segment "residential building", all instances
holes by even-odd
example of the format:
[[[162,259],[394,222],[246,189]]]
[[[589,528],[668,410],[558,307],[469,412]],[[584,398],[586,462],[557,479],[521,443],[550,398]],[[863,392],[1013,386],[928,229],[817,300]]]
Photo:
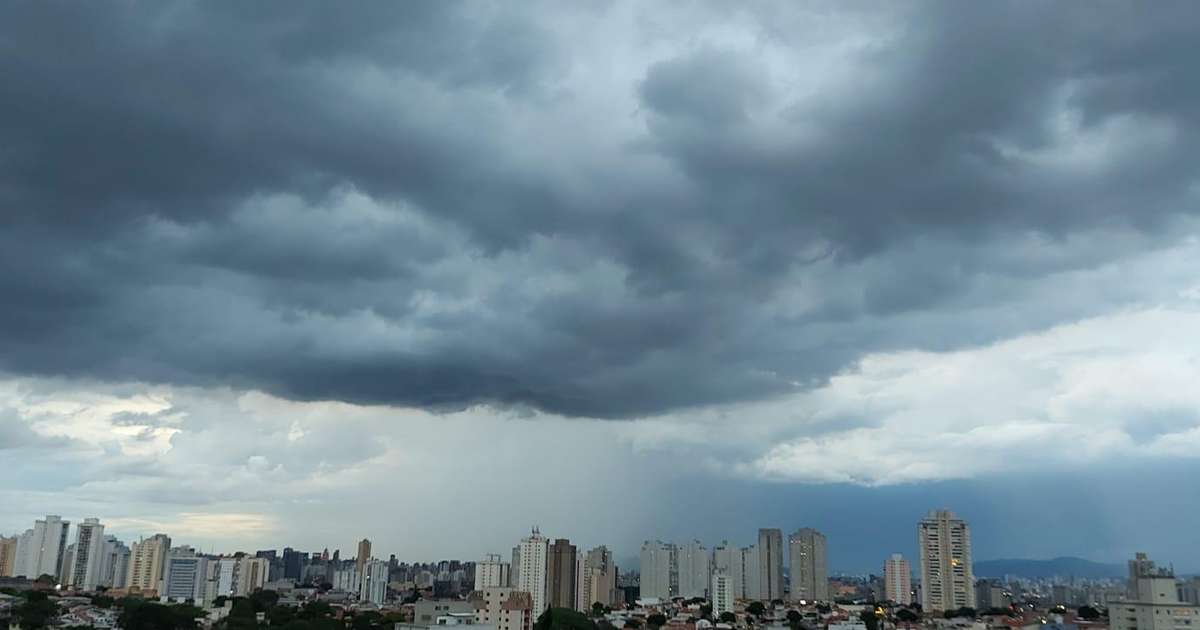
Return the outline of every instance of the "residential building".
[[[509,586],[510,563],[502,562],[500,554],[488,554],[483,561],[476,563],[475,570],[474,590],[481,591],[486,588],[505,587]]]
[[[825,536],[817,530],[809,528],[802,528],[793,533],[789,538],[789,560],[791,585],[790,596],[793,601],[830,601],[827,562],[827,548]]]
[[[991,579],[979,579],[975,585],[975,605],[978,610],[985,611],[994,608],[1005,608],[1009,606],[1010,602],[1005,590],[1004,586],[999,580]]]
[[[529,593],[531,597],[533,615],[535,619],[548,608],[547,589],[547,558],[549,542],[534,526],[530,536],[523,539],[518,546],[520,563],[516,587],[519,591]]]
[[[55,515],[48,515],[43,519],[35,521],[34,527],[22,534],[18,541],[14,573],[19,576],[23,575],[32,580],[46,574],[58,579],[67,577],[63,571],[70,523]]]
[[[91,591],[105,582],[104,568],[106,569],[104,527],[97,518],[87,518],[78,526],[70,578],[67,583],[78,590]]]
[[[694,540],[678,548],[677,554],[678,560],[678,581],[679,587],[677,595],[686,598],[707,597],[710,586],[711,568],[711,553],[698,541]]]
[[[461,625],[460,617],[467,616],[473,621],[477,605],[474,601],[468,600],[435,599],[421,599],[414,603],[414,625],[429,627],[443,625]]]
[[[640,599],[656,598],[662,600],[667,600],[676,595],[678,580],[677,549],[675,545],[658,541],[645,541],[640,552],[640,591],[639,595]]]
[[[1139,553],[1129,564],[1129,599],[1109,604],[1109,622],[1111,630],[1193,630],[1200,625],[1200,607],[1180,600],[1174,573],[1170,568],[1160,568],[1143,553]]]
[[[767,600],[781,599],[783,595],[783,539],[781,530],[774,528],[759,529],[758,537],[759,569],[758,599]]]
[[[289,547],[285,547],[282,552],[283,578],[297,581],[301,579],[305,553],[304,554]]]
[[[566,539],[555,539],[548,549],[547,586],[549,606],[557,608],[576,608],[577,590],[576,582],[577,572],[577,548]]]
[[[906,606],[912,604],[911,565],[901,554],[893,554],[885,561],[884,570],[884,596],[887,601]]]
[[[613,554],[604,546],[600,546],[588,551],[582,563],[580,586],[580,596],[577,608],[582,611],[589,611],[594,603],[599,603],[604,606],[612,606],[616,604],[616,591],[618,570],[613,561]]]
[[[723,572],[729,581],[732,595],[735,599],[742,597],[742,558],[740,549],[730,545],[727,540],[713,549],[712,562],[713,573]]]
[[[734,605],[735,597],[732,577],[725,569],[716,569],[712,575],[711,595],[712,614],[714,618],[719,618],[724,612],[734,612]]]
[[[971,552],[970,531],[967,523],[948,510],[936,510],[930,512],[918,525],[918,547],[920,555],[921,581],[921,603],[924,610],[937,612],[975,606],[975,596]]]
[[[197,554],[193,548],[186,546],[172,548],[168,553],[165,562],[162,595],[174,601],[192,601],[199,605],[206,604],[207,591],[206,587],[207,565],[208,559]]]
[[[167,554],[171,546],[171,540],[169,536],[160,533],[148,538],[144,538],[131,546],[128,573],[126,586],[144,591],[158,591],[163,574]]]
[[[761,562],[761,553],[756,546],[752,545],[748,547],[744,547],[739,550],[739,569],[741,576],[741,592],[736,596],[743,599],[762,599],[761,574],[760,568]]]
[[[371,559],[371,540],[364,538],[357,544],[357,554],[355,559],[356,565],[356,569],[361,573],[369,560]]]
[[[17,537],[6,537],[0,536],[0,577],[10,577],[15,576],[17,544]]]
[[[105,535],[105,556],[104,581],[102,585],[113,588],[122,588],[128,583],[128,571],[130,563],[131,550],[121,541],[112,536]]]
[[[361,574],[354,564],[347,563],[334,570],[333,577],[331,581],[333,589],[356,594],[360,592],[361,588]]]
[[[474,620],[476,625],[487,625],[499,630],[530,630],[535,620],[532,614],[532,599],[530,595],[510,587],[489,587],[472,592],[470,599],[475,607]]]
[[[383,560],[370,559],[363,566],[360,582],[359,600],[381,606],[385,603],[386,599],[389,570],[388,563]]]

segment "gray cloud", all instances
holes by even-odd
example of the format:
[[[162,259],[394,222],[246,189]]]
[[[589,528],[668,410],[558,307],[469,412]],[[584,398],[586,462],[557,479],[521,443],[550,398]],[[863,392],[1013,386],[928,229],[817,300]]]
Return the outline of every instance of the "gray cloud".
[[[282,396],[458,409],[479,403],[532,407],[567,415],[626,417],[777,395],[820,383],[871,351],[904,348],[945,349],[981,343],[1171,293],[1180,287],[1097,288],[1066,305],[1044,295],[1055,274],[1094,268],[1178,242],[1194,213],[1198,83],[1188,65],[1197,8],[1181,2],[1147,15],[1119,4],[1078,8],[929,4],[909,13],[827,17],[841,38],[824,34],[817,17],[763,6],[723,32],[716,15],[687,14],[674,30],[643,15],[606,31],[603,11],[549,5],[517,11],[470,2],[341,7],[166,3],[150,7],[16,3],[0,11],[0,296],[0,369],[13,373],[259,388]],[[815,57],[805,38],[830,43]]]

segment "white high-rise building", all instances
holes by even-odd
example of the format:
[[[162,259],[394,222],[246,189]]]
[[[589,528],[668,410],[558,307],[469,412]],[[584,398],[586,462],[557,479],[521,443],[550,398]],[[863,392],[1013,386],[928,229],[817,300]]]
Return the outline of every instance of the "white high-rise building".
[[[677,550],[675,545],[658,541],[645,541],[640,552],[640,599],[657,598],[665,601],[676,595],[678,586],[678,577]]]
[[[761,555],[756,545],[740,548],[739,568],[741,575],[741,592],[738,596],[744,599],[762,599],[761,572],[760,566],[761,560]]]
[[[87,518],[78,526],[71,575],[68,583],[77,590],[90,591],[103,584],[105,580],[104,570],[107,563],[105,556],[106,548],[104,534],[104,526],[95,518]]]
[[[679,588],[677,596],[686,598],[707,597],[710,586],[711,566],[711,555],[708,549],[698,541],[693,540],[678,549],[678,580]]]
[[[130,561],[130,550],[124,543],[113,536],[105,536],[105,566],[103,572],[104,578],[103,585],[107,587],[118,588],[124,587],[128,580],[128,572]]]
[[[911,567],[909,562],[900,554],[893,554],[885,561],[884,570],[885,594],[886,600],[906,606],[912,603]]]
[[[363,565],[360,582],[359,600],[381,606],[385,603],[387,591],[389,571],[388,563],[382,560],[372,559]]]
[[[1109,617],[1111,630],[1194,630],[1200,623],[1200,607],[1180,600],[1175,575],[1171,569],[1158,567],[1142,552],[1129,562],[1129,574],[1128,600],[1109,603]]]
[[[215,596],[246,596],[261,588],[266,584],[269,567],[268,559],[239,555],[232,557],[223,557],[211,561],[215,566]]]
[[[967,523],[948,510],[936,510],[931,512],[918,524],[918,547],[920,554],[922,608],[927,611],[941,611],[954,610],[964,607],[975,608],[975,595],[971,553],[970,532]]]
[[[725,570],[717,569],[712,574],[711,598],[712,606],[712,614],[714,618],[719,618],[722,613],[729,612],[734,612],[734,603],[735,597],[732,578]]]
[[[159,591],[167,554],[171,546],[171,538],[165,534],[157,534],[149,538],[145,538],[132,545],[130,553],[129,566],[126,586],[144,591]]]
[[[789,538],[789,554],[791,587],[790,596],[793,601],[830,601],[827,564],[827,548],[825,536],[815,529],[803,528],[793,533]]]
[[[767,600],[781,599],[783,595],[783,540],[781,530],[774,528],[759,529],[758,541],[759,559],[759,584],[758,599]]]
[[[729,581],[733,598],[740,598],[742,591],[742,562],[740,549],[732,546],[726,540],[713,549],[712,566],[713,573],[724,572]]]
[[[505,587],[509,585],[509,575],[510,567],[509,563],[501,561],[501,554],[487,554],[484,560],[476,564],[474,590],[480,591],[486,588]]]
[[[530,536],[523,539],[519,545],[519,567],[516,586],[518,591],[529,593],[532,601],[533,618],[539,617],[547,609],[547,558],[549,541],[534,527]]]
[[[207,558],[197,555],[193,548],[185,546],[173,548],[169,551],[165,563],[162,596],[177,601],[191,600],[198,605],[206,604],[206,594]]]
[[[49,515],[44,519],[35,521],[34,527],[22,534],[18,541],[16,575],[23,575],[32,580],[43,575],[49,575],[60,580],[68,577],[63,572],[70,523],[55,515]]]

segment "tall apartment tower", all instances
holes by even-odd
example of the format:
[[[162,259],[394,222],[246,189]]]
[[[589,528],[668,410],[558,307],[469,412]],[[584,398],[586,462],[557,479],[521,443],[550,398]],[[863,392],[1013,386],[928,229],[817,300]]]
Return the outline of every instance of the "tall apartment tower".
[[[508,562],[502,562],[500,554],[487,554],[484,560],[476,564],[474,590],[481,591],[486,588],[509,587],[509,576],[510,566]]]
[[[70,523],[55,515],[48,515],[44,519],[35,521],[34,527],[22,534],[18,541],[15,563],[15,574],[34,579],[42,575],[49,575],[61,580],[67,577],[63,572]]]
[[[827,548],[825,536],[815,529],[803,528],[793,533],[789,538],[789,555],[791,586],[790,596],[793,601],[830,601],[827,562]]]
[[[612,606],[615,602],[615,597],[617,569],[613,561],[613,554],[604,546],[599,546],[587,552],[582,564],[580,583],[577,585],[580,593],[578,604],[578,609],[585,612],[590,611],[593,604],[599,603],[605,606]]]
[[[17,537],[6,537],[0,536],[0,577],[11,577],[15,575],[16,561],[17,541]]]
[[[534,619],[538,618],[548,607],[547,593],[547,559],[549,544],[547,539],[541,535],[538,529],[534,526],[530,536],[523,539],[519,545],[519,568],[516,587],[518,591],[529,593],[532,601],[532,614]]]
[[[640,552],[640,598],[657,598],[665,601],[676,595],[678,586],[678,561],[677,550],[674,544],[666,543],[659,541],[645,541]]]
[[[782,577],[783,573],[783,539],[781,530],[775,528],[759,529],[758,542],[758,548],[760,556],[759,569],[759,599],[768,600],[781,599],[783,595]]]
[[[708,549],[698,541],[693,541],[684,545],[678,549],[678,579],[679,589],[677,595],[686,598],[706,597],[710,588],[711,568],[711,555]]]
[[[918,547],[920,554],[922,608],[927,611],[955,610],[962,607],[975,607],[975,599],[969,527],[967,523],[948,510],[936,510],[931,512],[918,524]]]
[[[105,581],[104,569],[106,568],[104,527],[97,518],[87,518],[77,528],[74,559],[69,582],[76,589],[87,591],[93,590]]]
[[[356,570],[361,573],[369,560],[371,559],[371,540],[364,538],[357,544],[356,566]]]
[[[577,548],[567,539],[556,539],[548,547],[547,588],[550,607],[575,609],[576,605],[577,591]]]
[[[733,588],[733,581],[729,573],[722,569],[718,569],[713,572],[711,590],[712,614],[714,618],[719,618],[722,613],[729,612],[734,612],[734,602],[735,596]]]
[[[885,600],[906,606],[912,603],[911,567],[909,562],[900,554],[892,554],[884,563]]]
[[[161,579],[164,573],[166,557],[171,545],[171,540],[169,536],[160,533],[132,544],[130,552],[129,567],[126,586],[144,591],[158,591]]]

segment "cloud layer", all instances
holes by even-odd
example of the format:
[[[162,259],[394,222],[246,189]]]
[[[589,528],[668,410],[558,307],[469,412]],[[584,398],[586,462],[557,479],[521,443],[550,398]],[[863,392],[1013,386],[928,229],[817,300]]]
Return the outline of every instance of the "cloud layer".
[[[872,351],[951,348],[999,339],[1119,307],[1119,298],[1046,305],[1026,287],[1047,275],[1104,264],[1176,244],[1195,209],[1196,83],[1187,65],[1196,8],[1181,2],[1146,16],[1117,4],[1087,10],[936,4],[874,12],[765,3],[741,9],[706,6],[506,7],[453,3],[330,10],[319,3],[249,8],[230,3],[91,6],[10,5],[1,19],[5,82],[0,89],[0,199],[6,208],[0,240],[0,289],[11,306],[0,313],[0,367],[12,373],[261,389],[283,397],[458,409],[481,403],[524,406],[570,416],[631,417],[791,393],[821,383]]]

